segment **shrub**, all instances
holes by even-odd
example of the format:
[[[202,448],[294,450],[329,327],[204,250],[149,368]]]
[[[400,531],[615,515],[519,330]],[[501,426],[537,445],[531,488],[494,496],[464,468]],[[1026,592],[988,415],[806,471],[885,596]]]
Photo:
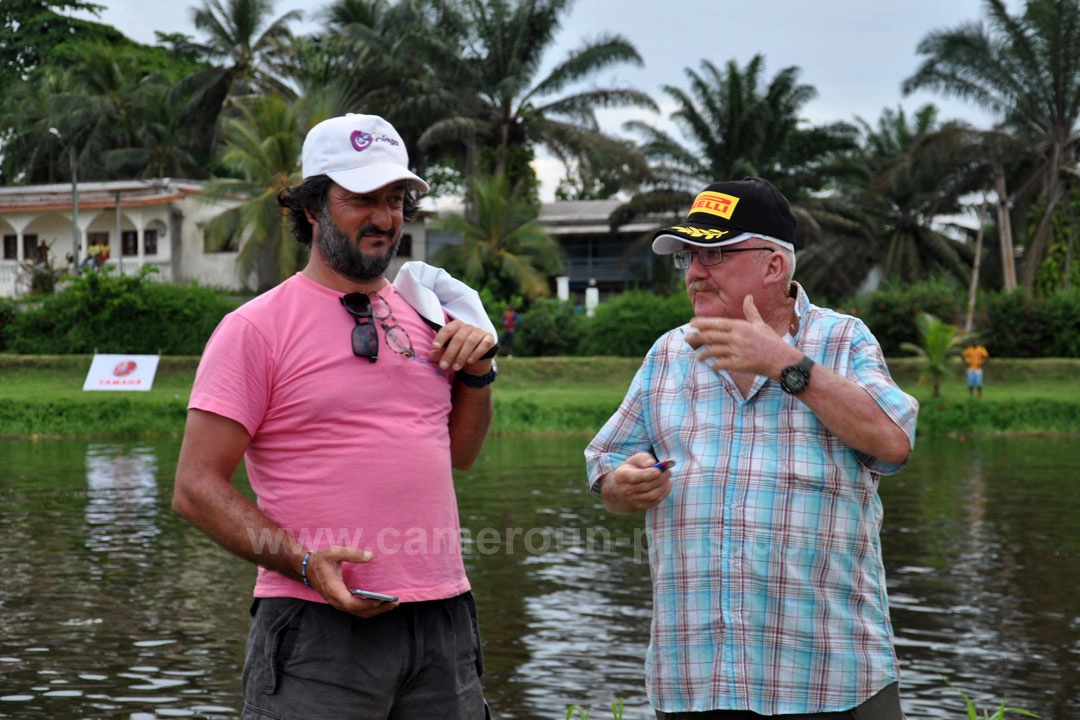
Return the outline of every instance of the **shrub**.
[[[528,356],[563,356],[575,354],[581,340],[583,317],[576,315],[572,303],[551,299],[537,299],[523,316],[515,337],[515,350],[518,354]]]
[[[979,332],[991,355],[1022,358],[1043,357],[1080,357],[1080,290],[1060,292],[1044,297],[1034,297],[1022,288],[1007,294],[1003,293],[986,299],[987,326]]]
[[[223,292],[195,284],[184,286],[153,282],[149,276],[157,270],[147,266],[136,275],[118,275],[108,272],[85,273],[73,280],[64,293],[45,297],[28,305],[0,330],[0,340],[10,352],[34,354],[143,353],[148,354],[199,355],[213,330],[224,315],[236,306]]]
[[[921,312],[926,312],[950,324],[960,324],[966,305],[961,299],[961,291],[955,284],[945,279],[938,279],[911,286],[902,286],[897,283],[891,283],[857,302],[857,313],[877,338],[886,356],[894,356],[900,354],[903,343],[917,344],[919,338],[915,320]]]
[[[0,298],[0,352],[5,351],[5,327],[9,326],[14,320],[17,309],[16,301],[5,298]]]
[[[1059,292],[1043,299],[1046,321],[1052,335],[1047,339],[1046,357],[1080,357],[1080,289],[1074,289],[1069,292]]]
[[[581,350],[582,355],[606,355],[640,357],[644,355],[660,335],[689,321],[693,314],[692,306],[685,293],[678,293],[668,296],[659,296],[647,291],[638,290],[619,294],[597,307],[593,316],[585,322]]]
[[[974,329],[993,357],[1080,357],[1080,288],[1067,292],[1062,291],[1043,297],[1034,297],[1023,288],[1007,293],[980,293]],[[917,337],[916,318],[920,312],[927,312],[954,324],[962,324],[966,310],[966,300],[961,299],[963,293],[946,281],[937,280],[906,287],[892,284],[856,301],[854,313],[863,319],[878,339],[886,356],[897,356],[903,344],[912,342]]]
[[[980,336],[992,356],[1028,357],[1037,357],[1042,344],[1042,337],[1045,330],[1030,295],[1022,288],[1009,293],[1003,293],[989,297],[986,302],[987,324],[980,332]]]

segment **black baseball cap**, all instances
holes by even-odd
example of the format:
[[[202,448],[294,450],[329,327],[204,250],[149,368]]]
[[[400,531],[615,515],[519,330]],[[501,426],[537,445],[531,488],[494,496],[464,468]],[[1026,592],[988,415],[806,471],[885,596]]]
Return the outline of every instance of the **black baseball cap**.
[[[796,230],[796,219],[786,198],[769,181],[756,177],[747,177],[742,180],[713,183],[697,195],[685,221],[680,225],[660,229],[653,237],[652,248],[656,254],[670,254],[682,248],[684,243],[699,246],[723,246],[746,240],[748,235],[789,245],[794,251],[801,247]]]

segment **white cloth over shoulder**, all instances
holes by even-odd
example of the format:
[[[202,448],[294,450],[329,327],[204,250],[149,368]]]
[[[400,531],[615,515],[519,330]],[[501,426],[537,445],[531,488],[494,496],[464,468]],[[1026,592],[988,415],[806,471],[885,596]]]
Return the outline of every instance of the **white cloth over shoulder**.
[[[477,292],[442,269],[417,261],[411,261],[403,264],[393,282],[396,291],[424,318],[440,327],[445,324],[443,310],[451,317],[480,328],[497,338],[497,332],[486,312]]]

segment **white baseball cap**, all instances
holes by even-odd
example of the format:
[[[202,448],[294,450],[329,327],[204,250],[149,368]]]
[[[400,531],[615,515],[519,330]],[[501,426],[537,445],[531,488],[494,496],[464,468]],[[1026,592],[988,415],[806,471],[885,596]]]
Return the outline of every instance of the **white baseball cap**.
[[[408,152],[400,135],[391,124],[378,115],[351,114],[328,119],[319,123],[310,130],[304,142],[302,153],[302,175],[303,179],[324,174],[349,191],[357,193],[368,193],[395,182],[407,179],[419,192],[427,192],[429,188],[427,183],[409,170]]]

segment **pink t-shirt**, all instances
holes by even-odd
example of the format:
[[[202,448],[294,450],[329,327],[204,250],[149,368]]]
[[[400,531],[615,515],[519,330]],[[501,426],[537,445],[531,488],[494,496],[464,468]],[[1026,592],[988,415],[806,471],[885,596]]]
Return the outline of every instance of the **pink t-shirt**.
[[[189,406],[233,419],[245,427],[252,438],[244,459],[261,511],[312,550],[337,545],[370,549],[375,558],[367,564],[346,564],[344,574],[347,586],[397,595],[406,602],[449,598],[469,590],[461,555],[460,530],[451,466],[448,421],[451,405],[451,376],[426,359],[435,334],[389,284],[379,291],[410,338],[416,355],[411,359],[391,349],[380,326],[377,363],[353,355],[350,337],[355,321],[338,300],[342,294],[298,274],[225,317],[208,342],[198,368]],[[298,582],[259,566],[255,597],[296,597],[320,602],[322,596]],[[252,543],[274,543],[275,537],[258,537],[252,530]]]

